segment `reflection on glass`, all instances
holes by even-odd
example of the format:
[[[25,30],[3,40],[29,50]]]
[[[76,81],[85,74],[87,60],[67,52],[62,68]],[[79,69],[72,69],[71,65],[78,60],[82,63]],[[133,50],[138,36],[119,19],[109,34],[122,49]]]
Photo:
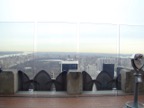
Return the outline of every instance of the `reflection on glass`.
[[[37,28],[37,35],[36,42],[37,52],[77,52],[77,39],[76,24],[59,23],[38,23]]]
[[[126,54],[141,53],[143,53],[144,51],[143,47],[144,45],[143,41],[144,39],[144,26],[135,26],[121,25],[120,28],[120,52]]]
[[[1,45],[0,47],[0,51],[20,51],[31,52],[33,51],[33,47],[34,31],[34,24],[32,23],[0,23],[0,37],[1,37],[0,41]]]
[[[118,49],[117,42],[117,26],[115,25],[98,24],[81,24],[80,27],[80,51],[83,52],[89,52],[102,53],[106,53],[117,54],[117,47]]]

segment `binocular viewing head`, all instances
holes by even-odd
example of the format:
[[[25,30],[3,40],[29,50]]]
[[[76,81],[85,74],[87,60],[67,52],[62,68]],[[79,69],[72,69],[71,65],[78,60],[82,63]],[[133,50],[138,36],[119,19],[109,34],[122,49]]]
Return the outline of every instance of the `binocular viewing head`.
[[[139,71],[143,68],[144,64],[144,59],[143,54],[133,54],[131,57],[131,61],[132,65],[135,70]]]

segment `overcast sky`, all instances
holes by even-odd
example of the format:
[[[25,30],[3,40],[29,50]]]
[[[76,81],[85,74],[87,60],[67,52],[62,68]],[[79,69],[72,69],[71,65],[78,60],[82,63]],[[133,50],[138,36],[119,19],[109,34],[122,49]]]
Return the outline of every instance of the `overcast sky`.
[[[109,23],[134,24],[144,24],[144,16],[143,12],[144,8],[144,1],[142,0],[0,0],[0,12],[1,18],[0,16],[0,21],[50,21],[79,22],[92,22],[105,23]]]
[[[143,15],[144,7],[144,0],[0,0],[0,44],[1,42],[0,50],[2,51],[6,50],[11,51],[16,51],[20,50],[27,51],[55,51],[78,52],[92,52],[115,53],[127,53],[144,52],[143,48],[138,46],[144,46],[143,42],[144,40],[144,13]],[[120,26],[120,38],[118,33],[119,28],[118,24],[125,24]],[[143,25],[141,26],[128,26],[130,25]],[[101,23],[103,24],[96,24]]]

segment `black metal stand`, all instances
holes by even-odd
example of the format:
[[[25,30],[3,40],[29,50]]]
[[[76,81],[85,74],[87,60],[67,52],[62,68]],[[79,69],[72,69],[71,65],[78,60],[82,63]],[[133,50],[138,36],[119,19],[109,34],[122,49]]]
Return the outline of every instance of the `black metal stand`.
[[[142,81],[141,75],[142,76],[139,72],[135,72],[137,73],[134,73],[135,81],[134,85],[135,83],[134,87],[135,85],[134,90],[134,101],[132,102],[128,102],[126,103],[124,108],[144,108],[144,104],[138,102],[138,89],[139,83],[143,82]]]

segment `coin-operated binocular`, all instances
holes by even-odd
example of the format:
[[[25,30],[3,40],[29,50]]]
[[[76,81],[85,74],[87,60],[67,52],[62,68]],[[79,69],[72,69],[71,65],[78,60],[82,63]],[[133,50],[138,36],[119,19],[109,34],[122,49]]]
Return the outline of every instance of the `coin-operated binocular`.
[[[142,70],[142,69],[144,65],[144,58],[142,54],[133,54],[131,58],[131,62],[133,67],[137,74],[138,73]]]
[[[133,75],[134,75],[134,80],[135,78],[134,85],[134,101],[132,102],[128,102],[125,104],[125,108],[144,108],[144,105],[143,104],[138,102],[138,86],[140,82],[141,84],[142,80],[142,76],[141,78],[142,74],[141,76],[142,69],[144,65],[144,56],[141,54],[133,54],[131,57],[131,63],[135,71]]]

